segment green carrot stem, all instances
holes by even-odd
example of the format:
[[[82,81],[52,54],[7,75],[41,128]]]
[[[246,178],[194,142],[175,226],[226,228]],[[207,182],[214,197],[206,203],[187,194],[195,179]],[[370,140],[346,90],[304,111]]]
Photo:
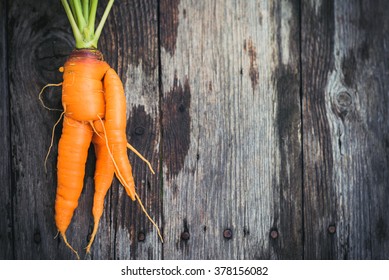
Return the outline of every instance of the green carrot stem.
[[[91,0],[90,11],[90,13],[88,23],[88,28],[94,32],[95,21],[96,17],[97,8],[98,4],[98,0]],[[92,35],[94,35],[93,33]]]
[[[83,16],[85,20],[86,24],[88,22],[89,12],[89,0],[83,0],[82,2]]]
[[[114,0],[110,0],[107,5],[103,15],[97,28],[94,34],[94,39],[97,46],[97,43],[101,34],[102,30],[103,27],[114,2]]]
[[[96,11],[97,13],[98,0],[61,0],[73,31],[77,49],[88,48],[97,48],[97,44],[103,28],[114,2],[114,0],[109,0],[99,24],[95,31]]]
[[[76,14],[79,21],[78,22],[78,26],[81,32],[82,32],[86,24],[86,22],[84,18],[82,9],[81,0],[73,0]]]
[[[71,10],[71,11],[76,22],[77,22],[77,27],[79,23],[77,16],[76,15],[76,13],[75,8],[73,0],[70,0],[70,4],[69,2]]]
[[[68,3],[67,0],[61,0],[68,18],[71,25],[76,42],[82,41],[82,35],[79,29],[72,13],[71,8]]]

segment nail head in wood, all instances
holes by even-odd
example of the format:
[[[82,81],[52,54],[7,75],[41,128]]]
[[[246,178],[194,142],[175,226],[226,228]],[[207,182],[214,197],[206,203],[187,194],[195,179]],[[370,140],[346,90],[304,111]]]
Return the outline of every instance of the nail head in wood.
[[[34,233],[33,239],[36,244],[42,243],[41,242],[41,236],[39,232],[35,232],[37,233]]]
[[[334,225],[330,225],[328,228],[328,232],[331,234],[335,234],[336,232],[336,226]]]
[[[185,241],[186,241],[190,239],[190,233],[187,231],[185,231],[181,233],[181,239]]]
[[[223,232],[223,237],[226,239],[231,239],[233,234],[231,229],[225,229]]]
[[[145,233],[143,232],[139,232],[138,235],[138,240],[139,242],[143,242],[145,239]]]
[[[272,231],[271,229],[270,236],[272,239],[277,239],[279,235],[278,231],[276,230],[278,229],[273,229]]]

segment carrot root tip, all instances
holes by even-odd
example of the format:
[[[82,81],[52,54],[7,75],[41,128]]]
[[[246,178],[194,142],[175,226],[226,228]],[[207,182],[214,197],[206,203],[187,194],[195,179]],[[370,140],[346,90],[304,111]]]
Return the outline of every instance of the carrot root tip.
[[[67,240],[65,233],[62,233],[61,231],[61,235],[64,241],[64,242],[69,249],[70,247],[70,249],[76,256],[79,261],[80,259],[78,252],[71,246]]]
[[[159,228],[155,221],[150,217],[143,204],[141,200],[137,194],[135,193],[136,200],[137,200],[142,210],[146,216],[156,229],[157,231],[157,233],[161,241],[161,243],[164,243],[163,238],[162,236]]]
[[[99,220],[95,220],[94,225],[94,227],[88,244],[86,248],[84,249],[86,249],[86,253],[89,254],[90,252],[91,247],[96,236],[98,228]]]

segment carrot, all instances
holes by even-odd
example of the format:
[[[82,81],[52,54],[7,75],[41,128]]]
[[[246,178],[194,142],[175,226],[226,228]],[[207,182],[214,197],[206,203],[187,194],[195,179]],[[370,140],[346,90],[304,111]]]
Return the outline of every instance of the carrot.
[[[108,150],[104,136],[104,132],[100,121],[94,121],[94,127],[97,133],[93,134],[92,142],[94,145],[96,157],[97,158],[96,162],[95,177],[94,176],[95,184],[95,192],[94,196],[92,212],[94,219],[94,225],[92,233],[87,247],[86,248],[86,252],[89,253],[91,247],[96,235],[98,228],[99,221],[102,215],[104,207],[104,200],[105,196],[111,185],[113,178],[115,170],[114,165]]]
[[[127,193],[134,202],[135,198],[135,185],[131,167],[127,155],[126,123],[126,102],[122,83],[119,77],[113,69],[109,69],[106,73],[103,81],[106,101],[106,112],[105,119],[106,117],[105,127],[107,139],[109,146],[109,150],[112,151],[114,166],[115,164],[115,172],[119,180],[125,188]]]
[[[55,206],[55,219],[57,228],[66,245],[79,257],[77,251],[67,242],[66,231],[69,226],[82,191],[85,166],[89,145],[93,143],[96,155],[95,190],[92,213],[94,218],[94,227],[86,249],[88,253],[96,235],[99,223],[104,207],[104,199],[115,174],[132,200],[137,200],[146,216],[157,229],[158,235],[162,238],[158,227],[148,214],[135,190],[135,185],[132,173],[132,168],[127,156],[127,148],[131,149],[145,161],[151,167],[150,163],[146,160],[126,141],[126,103],[123,86],[118,75],[104,60],[102,54],[97,49],[97,42],[114,0],[109,1],[96,31],[94,28],[97,0],[86,0],[81,3],[79,0],[70,0],[70,7],[67,0],[61,0],[72,27],[76,42],[76,47],[60,71],[63,71],[62,94],[62,103],[64,110],[63,130],[58,148],[58,160],[57,164],[58,182]]]
[[[96,121],[92,124],[95,131],[92,140],[94,146],[97,159],[96,163],[95,178],[95,191],[92,211],[94,219],[94,225],[89,242],[86,248],[86,252],[89,253],[93,242],[97,233],[99,221],[102,215],[104,207],[104,199],[108,190],[109,190],[115,171],[114,161],[112,160],[113,156],[107,144],[105,134],[106,132],[104,122]],[[128,143],[125,145],[130,149],[149,165],[151,172],[155,174],[154,170],[151,168],[151,164],[135,149]],[[162,240],[158,227],[155,224],[144,209],[142,202],[139,200],[140,205],[147,216],[156,227],[159,235]],[[111,150],[114,150],[113,146]],[[139,197],[135,194],[137,198]],[[131,178],[132,174],[130,174]]]
[[[55,220],[57,228],[64,240],[67,246],[71,248],[78,256],[77,252],[69,245],[65,233],[70,223],[74,211],[78,205],[78,199],[82,191],[85,169],[85,164],[87,159],[88,149],[93,135],[93,131],[88,123],[83,122],[79,122],[68,117],[65,114],[62,133],[58,147],[58,153],[57,166],[58,170],[57,181],[57,191],[55,205]],[[78,139],[73,138],[76,134]]]
[[[64,66],[64,71],[62,89],[62,103],[67,116],[79,121],[94,121],[104,117],[105,111],[105,106],[103,86],[101,82],[105,74],[110,67],[103,59],[102,54],[96,50],[88,50],[81,49],[72,52]]]

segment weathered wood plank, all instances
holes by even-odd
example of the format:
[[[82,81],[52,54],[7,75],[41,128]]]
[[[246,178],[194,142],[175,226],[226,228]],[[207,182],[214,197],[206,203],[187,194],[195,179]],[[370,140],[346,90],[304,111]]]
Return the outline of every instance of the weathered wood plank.
[[[54,206],[56,186],[56,167],[57,145],[61,131],[61,125],[56,129],[53,146],[47,163],[48,173],[44,172],[44,159],[50,143],[51,129],[60,115],[44,110],[38,100],[38,94],[42,86],[48,83],[59,82],[62,78],[57,69],[63,64],[74,45],[67,18],[59,1],[55,3],[51,1],[9,1],[9,45],[10,84],[12,127],[12,165],[15,172],[13,219],[15,250],[15,259],[71,259],[75,257],[59,238],[55,239]],[[124,80],[128,103],[128,141],[150,160],[158,172],[159,151],[158,66],[157,5],[152,1],[120,1],[115,4],[100,45],[106,59]],[[106,199],[106,209],[100,223],[100,229],[91,252],[87,258],[99,259],[160,258],[161,245],[151,223],[146,219],[139,206],[128,198],[122,187],[115,181]],[[91,148],[86,168],[84,189],[70,227],[67,232],[69,240],[84,258],[84,248],[93,225],[91,210],[93,194],[94,152]],[[151,176],[146,165],[133,154],[129,153],[139,194],[151,216],[161,225],[159,175]],[[61,88],[55,88],[45,92],[44,99],[49,106],[61,108]],[[138,232],[145,232],[146,239],[142,242],[138,242]],[[100,16],[104,7],[99,8]]]
[[[56,185],[56,161],[58,137],[61,130],[61,125],[57,128],[51,153],[47,162],[47,173],[45,173],[44,162],[50,143],[52,127],[59,117],[59,113],[48,111],[43,108],[38,99],[38,93],[43,86],[48,83],[58,83],[61,79],[61,73],[57,70],[64,62],[72,47],[73,42],[68,29],[63,28],[66,24],[66,16],[56,16],[63,14],[61,4],[48,1],[22,1],[8,1],[9,13],[9,68],[13,70],[9,74],[10,90],[11,122],[12,165],[14,175],[13,194],[13,213],[14,247],[16,259],[52,259],[73,258],[72,253],[67,250],[60,238],[54,239],[57,232],[54,221],[54,205]],[[54,88],[45,92],[45,102],[49,107],[61,108],[60,88]],[[86,236],[78,244],[72,237],[71,242],[77,247],[86,240],[87,228],[83,231],[79,228],[72,227],[69,232],[69,238],[77,231]],[[84,202],[80,202],[81,209],[85,210]],[[80,216],[78,211],[75,216]]]
[[[138,192],[150,214],[163,228],[165,243],[161,245],[154,229],[137,204],[131,201],[116,180],[106,198],[106,209],[89,259],[389,259],[389,254],[389,185],[389,69],[388,58],[389,4],[383,0],[376,1],[374,6],[367,0],[349,1],[220,1],[167,0],[155,1],[127,0],[116,1],[100,42],[105,58],[123,79],[128,103],[128,141],[151,161],[157,174],[152,176],[144,163],[129,151]],[[57,71],[73,48],[72,34],[60,2],[15,0],[0,3],[0,68],[0,83],[1,147],[10,147],[0,154],[2,187],[0,198],[0,258],[33,259],[74,259],[73,255],[59,238],[55,239],[54,209],[57,147],[61,126],[57,127],[45,174],[43,162],[50,142],[52,127],[60,114],[44,110],[37,97],[42,85],[61,81],[61,74]],[[68,233],[69,241],[82,253],[93,225],[91,210],[93,191],[94,154],[91,148],[86,169],[85,187]],[[51,107],[61,108],[61,88],[51,88],[44,92],[44,102]]]
[[[6,30],[7,22],[7,11],[5,2],[0,2],[0,98],[0,131],[3,131],[0,135],[0,147],[2,147],[2,151],[0,154],[0,163],[1,161],[0,172],[1,191],[0,200],[0,259],[13,259],[13,248],[12,215],[12,199],[11,178],[12,174],[11,165],[10,138],[10,120],[9,103],[8,80],[7,47],[7,34]]]
[[[159,92],[158,21],[158,6],[156,1],[131,0],[127,1],[116,1],[100,42],[100,47],[111,67],[117,70],[124,84],[126,94],[128,118],[127,127],[128,142],[132,145],[151,162],[156,174],[152,175],[146,164],[133,153],[128,153],[133,169],[137,191],[151,217],[162,227],[162,195],[160,190],[159,167],[160,152],[159,147],[160,143]],[[99,259],[161,259],[162,245],[154,228],[137,203],[131,201],[122,187],[115,180],[107,200],[107,208],[102,221],[99,236],[92,252],[92,258]],[[112,247],[111,252],[107,252],[107,243]]]
[[[305,259],[387,259],[389,250],[388,216],[389,184],[388,132],[389,104],[389,70],[387,46],[388,40],[389,19],[386,14],[389,10],[388,1],[376,1],[372,6],[370,1],[302,1],[302,52],[304,169],[304,197]]]
[[[264,1],[161,1],[161,52],[163,153],[164,227],[166,242],[164,246],[164,259],[253,259],[302,258],[302,219],[301,204],[302,184],[300,128],[298,6],[296,1],[283,1],[279,3]],[[272,229],[275,240],[270,237]]]

